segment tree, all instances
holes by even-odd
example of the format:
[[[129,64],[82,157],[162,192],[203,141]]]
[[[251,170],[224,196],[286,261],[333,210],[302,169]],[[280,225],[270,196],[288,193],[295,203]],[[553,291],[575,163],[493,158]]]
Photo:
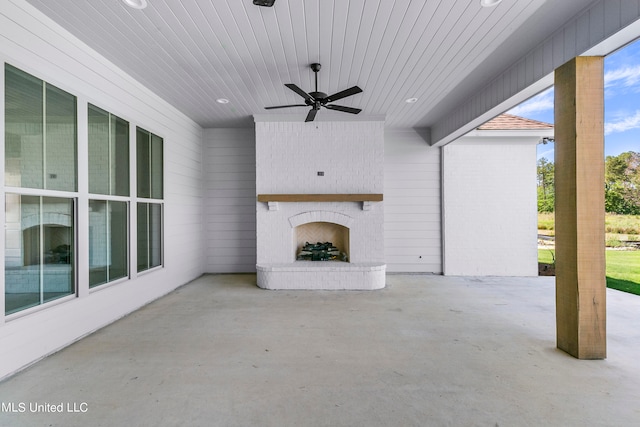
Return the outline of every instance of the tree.
[[[538,212],[554,212],[555,196],[555,185],[554,176],[555,168],[554,163],[543,157],[537,161],[537,181],[538,203]]]
[[[627,214],[640,215],[640,153],[629,151],[616,156],[607,156],[605,162],[605,208],[607,212],[622,214]]]
[[[640,215],[640,153],[631,151],[614,156],[607,156],[605,162],[605,211],[611,213],[634,215]],[[543,157],[537,163],[538,212],[553,212],[555,199],[554,183],[554,174],[555,168],[554,163]]]

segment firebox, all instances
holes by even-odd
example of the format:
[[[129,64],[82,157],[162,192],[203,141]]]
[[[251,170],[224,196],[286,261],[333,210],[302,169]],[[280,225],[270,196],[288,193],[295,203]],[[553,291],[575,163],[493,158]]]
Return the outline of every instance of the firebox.
[[[336,223],[324,222],[310,222],[295,227],[295,237],[296,241],[295,248],[295,259],[299,261],[303,260],[316,261],[339,261],[348,262],[349,240],[349,228]]]

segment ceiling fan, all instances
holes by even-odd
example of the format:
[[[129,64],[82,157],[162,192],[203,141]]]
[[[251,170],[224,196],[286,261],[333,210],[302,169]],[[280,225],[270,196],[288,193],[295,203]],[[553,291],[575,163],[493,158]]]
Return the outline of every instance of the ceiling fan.
[[[362,92],[358,85],[331,95],[318,91],[318,74],[322,65],[318,63],[314,63],[309,66],[315,74],[315,91],[307,93],[294,84],[286,84],[284,85],[305,99],[305,104],[286,105],[280,106],[265,107],[265,109],[274,109],[295,107],[308,106],[312,107],[307,116],[304,122],[310,122],[314,120],[317,113],[322,107],[332,110],[355,114],[361,113],[361,109],[337,105],[327,105],[332,102]]]

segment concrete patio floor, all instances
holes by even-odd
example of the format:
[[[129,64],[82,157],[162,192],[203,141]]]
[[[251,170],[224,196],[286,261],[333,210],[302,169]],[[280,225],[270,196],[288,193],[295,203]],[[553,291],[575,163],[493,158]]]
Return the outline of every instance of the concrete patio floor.
[[[255,286],[255,275],[206,275],[0,383],[0,426],[491,426],[640,426],[640,297],[608,289],[608,359],[599,361],[578,361],[555,348],[554,278],[465,278],[424,275],[387,275],[387,288],[379,291],[264,291]],[[64,404],[63,412],[32,412],[30,406]],[[23,412],[8,412],[8,404],[26,408]]]

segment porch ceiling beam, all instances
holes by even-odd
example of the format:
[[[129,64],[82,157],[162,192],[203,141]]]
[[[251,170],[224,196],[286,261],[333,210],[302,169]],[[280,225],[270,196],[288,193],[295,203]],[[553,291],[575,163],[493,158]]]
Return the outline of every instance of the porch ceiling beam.
[[[444,114],[430,126],[430,144],[434,146],[442,146],[456,139],[490,119],[514,107],[528,98],[553,85],[553,71],[575,57],[583,55],[605,55],[634,40],[640,35],[640,2],[635,0],[612,1],[608,0],[601,0],[594,3],[532,50],[523,55],[515,64],[490,81],[473,96]]]

